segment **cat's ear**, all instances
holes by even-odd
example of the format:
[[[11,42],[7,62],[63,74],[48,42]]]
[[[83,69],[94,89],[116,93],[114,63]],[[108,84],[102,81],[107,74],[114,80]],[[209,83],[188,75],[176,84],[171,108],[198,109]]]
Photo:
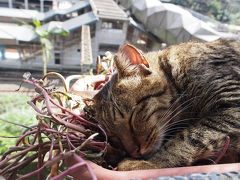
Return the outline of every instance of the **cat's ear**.
[[[144,76],[148,75],[152,72],[149,69],[149,65],[144,56],[142,52],[133,46],[128,44],[124,46],[123,46],[114,58],[115,64],[118,71],[120,75],[126,76],[135,74],[137,73]]]
[[[130,64],[142,64],[146,66],[147,67],[149,67],[149,65],[144,56],[142,52],[135,47],[129,44],[128,44],[124,46],[120,49],[119,53],[120,52],[123,56],[125,56],[126,59],[130,61]]]

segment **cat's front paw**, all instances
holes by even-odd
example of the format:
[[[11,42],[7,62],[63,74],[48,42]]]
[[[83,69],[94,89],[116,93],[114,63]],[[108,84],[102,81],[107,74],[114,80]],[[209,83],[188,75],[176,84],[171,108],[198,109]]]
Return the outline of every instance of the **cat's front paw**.
[[[148,161],[142,160],[126,159],[125,159],[119,163],[118,166],[118,170],[121,171],[139,170],[150,169],[154,169],[159,168],[153,163]]]

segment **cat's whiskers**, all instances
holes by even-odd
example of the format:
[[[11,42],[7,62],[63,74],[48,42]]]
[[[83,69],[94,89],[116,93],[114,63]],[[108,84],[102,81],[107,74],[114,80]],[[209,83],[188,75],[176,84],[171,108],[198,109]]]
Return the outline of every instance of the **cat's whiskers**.
[[[168,111],[165,111],[167,112],[163,114],[162,119],[163,119],[170,116],[174,113],[176,112],[174,111],[176,111],[186,103],[188,103],[188,102],[192,100],[190,99],[188,100],[183,103],[178,105],[178,104],[184,96],[182,96],[186,94],[182,94],[173,102],[175,103],[173,103],[169,106]],[[175,108],[173,112],[172,109],[174,108]],[[179,105],[176,107],[174,106]]]
[[[162,138],[167,134],[167,130],[171,125],[168,123],[170,122],[177,116],[183,112],[190,107],[191,107],[191,103],[188,102],[190,102],[196,97],[192,97],[194,98],[191,98],[183,103],[179,104],[176,108],[174,106],[174,105],[169,108],[165,116],[162,117],[161,121],[157,121],[160,122],[165,122],[162,126],[162,124],[159,126],[157,127],[160,127],[159,130],[161,132],[162,136],[161,138]],[[181,119],[183,120],[177,120],[173,123],[178,123],[182,121],[187,121],[191,119],[185,119],[187,120]],[[182,96],[180,96],[173,104],[177,104],[178,103],[174,103],[177,101],[177,102],[181,100]],[[183,105],[187,105],[184,108],[183,107],[182,109]],[[173,107],[174,108],[175,108],[173,111],[171,111]],[[172,114],[174,113],[175,113],[173,117]],[[178,109],[181,108],[180,110]],[[172,122],[171,124],[173,124]],[[187,104],[188,103],[190,104]],[[176,112],[177,111],[179,112]],[[170,117],[172,118],[169,118]],[[156,124],[157,126],[157,123]]]
[[[181,126],[183,127],[178,127],[172,128],[168,130],[166,130],[165,134],[166,132],[166,136],[168,134],[175,133],[179,130],[182,130],[186,128],[186,126]]]
[[[186,102],[185,102],[181,104],[176,108],[175,108],[172,112],[170,108],[168,111],[169,113],[165,116],[162,117],[161,121],[156,122],[158,123],[165,122],[164,124],[161,124],[161,126],[160,130],[164,127],[176,117],[182,113],[183,112],[190,107],[190,104],[187,105],[183,108],[182,108],[183,106]],[[181,107],[182,109],[180,109]],[[170,117],[172,118],[169,118]]]
[[[177,122],[176,124],[173,125],[173,124],[170,124],[166,126],[165,127],[166,130],[165,130],[167,134],[169,132],[169,130],[175,129],[174,128],[177,128],[176,125],[183,125],[184,127],[187,127],[189,125],[189,123],[180,123],[178,124]],[[185,121],[188,121],[189,119],[188,120],[186,119]],[[186,126],[185,126],[186,125]],[[179,127],[179,126],[178,126]]]
[[[172,114],[179,110],[179,108],[185,107],[182,109],[174,115],[175,117],[177,113],[178,116],[179,114],[180,113],[191,107],[192,105],[193,100],[197,98],[199,96],[197,96],[190,98],[186,101],[181,104],[180,104],[176,107],[173,107],[185,96],[182,96],[186,94],[182,94],[181,96],[177,98],[173,104],[173,105],[170,106],[168,110],[162,117],[162,119],[166,119],[170,117],[171,115],[172,117]],[[176,108],[173,111],[171,110],[174,108]],[[167,121],[166,123],[168,123]],[[190,104],[187,104],[188,103]]]
[[[177,122],[172,123],[167,125],[166,127],[165,125],[165,133],[168,134],[169,133],[173,130],[180,128],[186,128],[188,125],[189,127],[189,125],[188,121],[194,119],[192,118],[185,118],[187,119],[183,119]],[[175,126],[177,125],[182,125],[180,126]]]
[[[185,119],[178,120],[167,125],[166,124],[166,128],[167,128],[178,125],[178,124],[183,125],[181,124],[185,124],[189,125],[189,123],[187,121],[200,119],[198,118],[187,118]],[[184,123],[185,122],[187,123]]]
[[[179,121],[174,123],[168,124],[164,126],[159,130],[163,132],[164,132],[164,136],[166,136],[173,130],[175,130],[175,133],[178,128],[181,129],[183,129],[187,127],[189,123],[183,123],[188,121],[192,118],[187,118],[185,119],[179,120]],[[177,124],[182,125],[177,127],[176,126]],[[182,126],[185,125],[187,126]]]

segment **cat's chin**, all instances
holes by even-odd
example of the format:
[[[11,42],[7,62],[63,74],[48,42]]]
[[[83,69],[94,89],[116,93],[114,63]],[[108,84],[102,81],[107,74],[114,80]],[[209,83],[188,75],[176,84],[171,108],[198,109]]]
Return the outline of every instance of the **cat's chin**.
[[[158,149],[157,148],[155,149],[150,150],[147,152],[143,153],[135,152],[130,154],[131,157],[135,159],[149,159],[152,155],[156,153]]]
[[[148,159],[159,150],[163,143],[163,139],[164,135],[162,134],[161,133],[159,140],[155,142],[154,143],[153,141],[151,146],[147,146],[147,147],[146,149],[144,145],[141,146],[143,147],[134,152],[129,153],[129,154],[132,158],[139,159]]]
[[[145,149],[145,152],[144,149],[142,150],[140,150],[142,155],[142,158],[147,159],[154,154],[159,150],[163,143],[164,135],[164,134],[165,133],[161,134],[160,133],[159,138],[157,138],[158,140],[154,142],[152,142],[152,145],[147,148],[149,149]]]

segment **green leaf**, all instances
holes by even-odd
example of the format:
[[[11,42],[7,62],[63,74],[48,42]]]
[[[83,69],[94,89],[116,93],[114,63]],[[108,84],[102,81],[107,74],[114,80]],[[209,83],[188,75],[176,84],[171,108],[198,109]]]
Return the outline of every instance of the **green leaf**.
[[[49,36],[49,32],[48,32],[41,27],[37,27],[39,28],[35,28],[35,32],[39,37],[40,38],[45,38]]]
[[[37,19],[33,19],[33,23],[35,26],[36,27],[42,27],[40,21]]]
[[[65,36],[69,35],[69,32],[63,28],[59,27],[55,27],[50,30],[51,35],[58,35]]]
[[[16,22],[18,26],[29,25],[27,23],[23,21],[17,20],[17,22]]]
[[[53,44],[52,43],[49,39],[45,38],[40,38],[40,41],[43,47],[43,49],[41,49],[45,52],[43,52],[43,56],[45,56],[45,58],[43,58],[47,61],[49,61],[51,59],[52,55],[53,51],[52,53],[53,48]]]
[[[62,36],[68,36],[69,35],[69,31],[63,29],[63,31],[59,34]]]
[[[40,38],[40,41],[41,43],[47,50],[48,51],[53,49],[53,45],[51,41],[49,39],[45,38]]]

